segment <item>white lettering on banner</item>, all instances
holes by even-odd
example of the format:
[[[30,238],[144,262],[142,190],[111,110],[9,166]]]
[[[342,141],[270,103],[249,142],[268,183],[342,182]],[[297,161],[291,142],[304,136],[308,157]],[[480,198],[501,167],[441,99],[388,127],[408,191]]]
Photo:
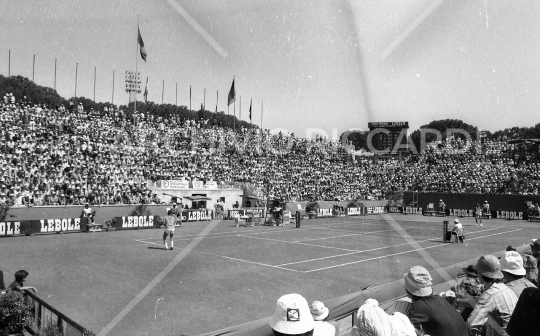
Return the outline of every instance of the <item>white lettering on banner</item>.
[[[40,232],[44,233],[45,232],[56,232],[75,231],[80,230],[80,218],[66,218],[62,219],[54,219],[40,220],[41,227],[40,228]]]
[[[205,188],[212,189],[217,189],[218,185],[217,187],[217,182],[213,181],[207,181],[205,185],[204,186]]]
[[[523,219],[523,212],[507,211],[497,211],[497,218],[512,219]]]
[[[373,212],[373,207],[367,207],[366,210],[367,214],[372,214]]]
[[[361,208],[347,208],[347,215],[350,216],[355,215],[359,215],[363,214],[361,212]]]
[[[0,236],[5,235],[13,235],[20,234],[20,222],[0,222]]]
[[[470,209],[449,209],[450,214],[451,216],[460,217],[471,217],[475,216],[473,214],[474,211]]]
[[[184,180],[162,180],[161,185],[162,185],[162,189],[189,189],[189,182]]]
[[[408,214],[422,214],[422,208],[410,207],[405,207],[405,213]]]
[[[334,215],[332,213],[332,209],[318,209],[318,216],[322,217],[326,217]]]
[[[400,213],[403,211],[401,210],[397,207],[389,207],[389,212],[392,213]]]
[[[129,216],[121,217],[122,219],[122,223],[121,227],[126,228],[148,227],[152,227],[154,224],[154,217],[153,215],[150,215],[146,216]]]

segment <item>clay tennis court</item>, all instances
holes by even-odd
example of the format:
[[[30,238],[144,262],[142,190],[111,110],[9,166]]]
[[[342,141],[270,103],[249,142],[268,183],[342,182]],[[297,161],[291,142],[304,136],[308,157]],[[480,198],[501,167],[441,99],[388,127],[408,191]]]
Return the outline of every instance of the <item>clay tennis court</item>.
[[[162,249],[162,230],[155,229],[102,233],[47,235],[1,239],[2,269],[9,283],[14,272],[21,268],[29,271],[28,285],[38,286],[38,294],[73,319],[97,334],[120,335],[196,335],[247,322],[271,315],[277,298],[286,293],[301,293],[308,301],[332,299],[372,285],[401,278],[410,265],[420,264],[431,270],[505,249],[507,245],[519,246],[528,243],[537,233],[538,224],[524,221],[484,220],[484,227],[474,226],[474,218],[462,218],[466,237],[465,244],[442,243],[442,221],[454,218],[423,217],[418,215],[381,215],[303,220],[301,227],[235,227],[232,221],[189,222],[175,232],[175,249],[169,252]]]

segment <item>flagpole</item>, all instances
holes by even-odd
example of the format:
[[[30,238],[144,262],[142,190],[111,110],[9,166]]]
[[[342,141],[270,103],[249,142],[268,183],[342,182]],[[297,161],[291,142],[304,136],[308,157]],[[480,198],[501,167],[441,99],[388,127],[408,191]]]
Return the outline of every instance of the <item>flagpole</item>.
[[[113,69],[112,84],[112,91],[111,104],[114,105],[114,88],[115,76],[115,72]]]
[[[204,88],[204,94],[203,98],[204,96],[203,101],[203,109],[205,110],[206,93],[206,88]]]
[[[96,101],[95,97],[96,89],[96,78],[97,66],[95,66],[94,77],[94,87],[93,98],[94,102]]]
[[[233,122],[233,130],[235,130],[235,118],[236,120],[235,107],[236,99],[234,99],[233,111],[234,115]],[[236,83],[235,86],[234,91],[236,97]],[[235,75],[233,78],[233,83],[235,80]]]
[[[239,118],[241,124],[241,96],[238,98],[240,98],[239,107]]]
[[[77,98],[77,85],[78,69],[78,63],[76,63],[75,84],[75,98]]]
[[[32,77],[32,82],[35,82],[34,78],[35,66],[35,53],[33,56],[33,62]]]
[[[139,43],[138,39],[139,33],[139,14],[137,17],[137,29],[136,48],[136,66],[135,75],[137,78],[138,66],[138,55],[137,55],[139,51]],[[138,83],[137,82],[134,92],[134,107],[133,112],[135,116],[136,111],[137,93],[137,87]],[[136,81],[138,80],[136,79],[135,79]]]
[[[55,57],[55,63],[54,78],[54,90],[56,90],[56,83],[57,67],[57,60]]]
[[[190,84],[190,97],[189,102],[190,100],[189,105],[189,109],[191,112],[191,107],[192,93],[192,87]]]
[[[178,84],[176,81],[176,96],[175,105],[178,105],[177,101],[178,91]]]
[[[264,104],[263,106],[263,100],[261,103],[261,132],[263,128],[262,129],[263,121],[263,108]]]
[[[218,111],[218,104],[219,92],[217,89],[216,102],[216,114]]]

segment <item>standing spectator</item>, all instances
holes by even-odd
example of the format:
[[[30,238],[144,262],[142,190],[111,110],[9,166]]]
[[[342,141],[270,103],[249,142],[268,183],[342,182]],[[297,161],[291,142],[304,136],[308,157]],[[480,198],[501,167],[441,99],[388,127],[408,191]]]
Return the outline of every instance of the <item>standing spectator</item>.
[[[7,289],[7,290],[11,290],[20,291],[31,289],[32,290],[36,293],[38,292],[36,288],[31,286],[24,286],[24,283],[29,274],[26,270],[20,270],[15,273],[15,281],[10,284]]]
[[[507,327],[507,333],[511,336],[540,336],[540,325],[539,321],[540,313],[540,290],[536,288],[525,288],[523,291],[516,305]]]
[[[505,285],[511,289],[515,294],[518,299],[525,288],[532,287],[537,287],[525,278],[526,271],[523,266],[523,260],[520,254],[514,251],[506,251],[504,256],[500,260],[501,268],[504,278]]]
[[[315,327],[315,323],[310,311],[308,304],[305,298],[298,294],[288,294],[279,298],[277,302],[274,314],[269,321],[269,325],[272,329],[274,336],[290,335],[305,336],[313,336],[313,331]]]
[[[485,327],[485,336],[503,336],[507,335],[506,328],[516,304],[517,300],[515,293],[502,282],[503,276],[499,261],[494,255],[487,255],[479,258],[475,268],[479,276],[479,280],[483,284],[485,288],[467,322],[471,331],[473,336],[481,335]]]
[[[446,300],[438,295],[433,295],[431,277],[428,271],[424,267],[418,266],[412,266],[404,277],[405,283],[405,288],[412,301],[408,316],[414,327],[432,336],[466,336],[468,333],[466,324],[455,308]]]
[[[314,336],[335,336],[336,328],[330,323],[326,322],[329,314],[329,309],[325,306],[323,302],[319,301],[314,301],[310,307],[310,311],[312,315],[315,322]]]
[[[475,221],[477,226],[478,224],[478,222],[480,222],[480,226],[482,226],[482,208],[479,203],[476,203],[475,210]]]
[[[490,210],[490,206],[487,200],[486,200],[483,205],[483,214],[485,215],[489,215],[491,213]]]

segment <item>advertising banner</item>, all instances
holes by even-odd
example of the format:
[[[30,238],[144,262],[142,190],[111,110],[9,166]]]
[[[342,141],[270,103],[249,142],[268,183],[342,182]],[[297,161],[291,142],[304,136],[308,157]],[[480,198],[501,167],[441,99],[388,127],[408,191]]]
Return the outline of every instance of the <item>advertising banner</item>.
[[[363,215],[365,214],[364,211],[365,208],[359,207],[353,207],[349,208],[346,208],[346,215],[349,216],[354,216]]]
[[[145,229],[152,228],[160,228],[160,223],[156,220],[154,215],[146,215],[144,216],[131,216],[115,217],[116,221],[116,230],[136,229],[141,228]]]
[[[212,180],[205,182],[204,188],[213,189],[217,189],[218,187],[217,182]]]
[[[229,209],[228,212],[228,218],[231,219],[232,219],[238,216],[243,216],[246,214],[246,210],[242,209]]]
[[[87,231],[87,218],[64,218],[62,219],[27,220],[19,221],[10,221],[0,222],[0,236],[25,235],[44,233],[76,232]]]
[[[161,180],[161,188],[164,189],[171,190],[188,189],[190,188],[189,183],[189,181],[181,180]]]
[[[201,209],[199,210],[186,210],[182,211],[182,222],[203,221],[207,221],[212,219],[213,217],[213,210]]]
[[[370,215],[373,214],[382,214],[386,213],[386,207],[384,206],[375,206],[371,207],[367,207],[366,210],[366,214]]]

